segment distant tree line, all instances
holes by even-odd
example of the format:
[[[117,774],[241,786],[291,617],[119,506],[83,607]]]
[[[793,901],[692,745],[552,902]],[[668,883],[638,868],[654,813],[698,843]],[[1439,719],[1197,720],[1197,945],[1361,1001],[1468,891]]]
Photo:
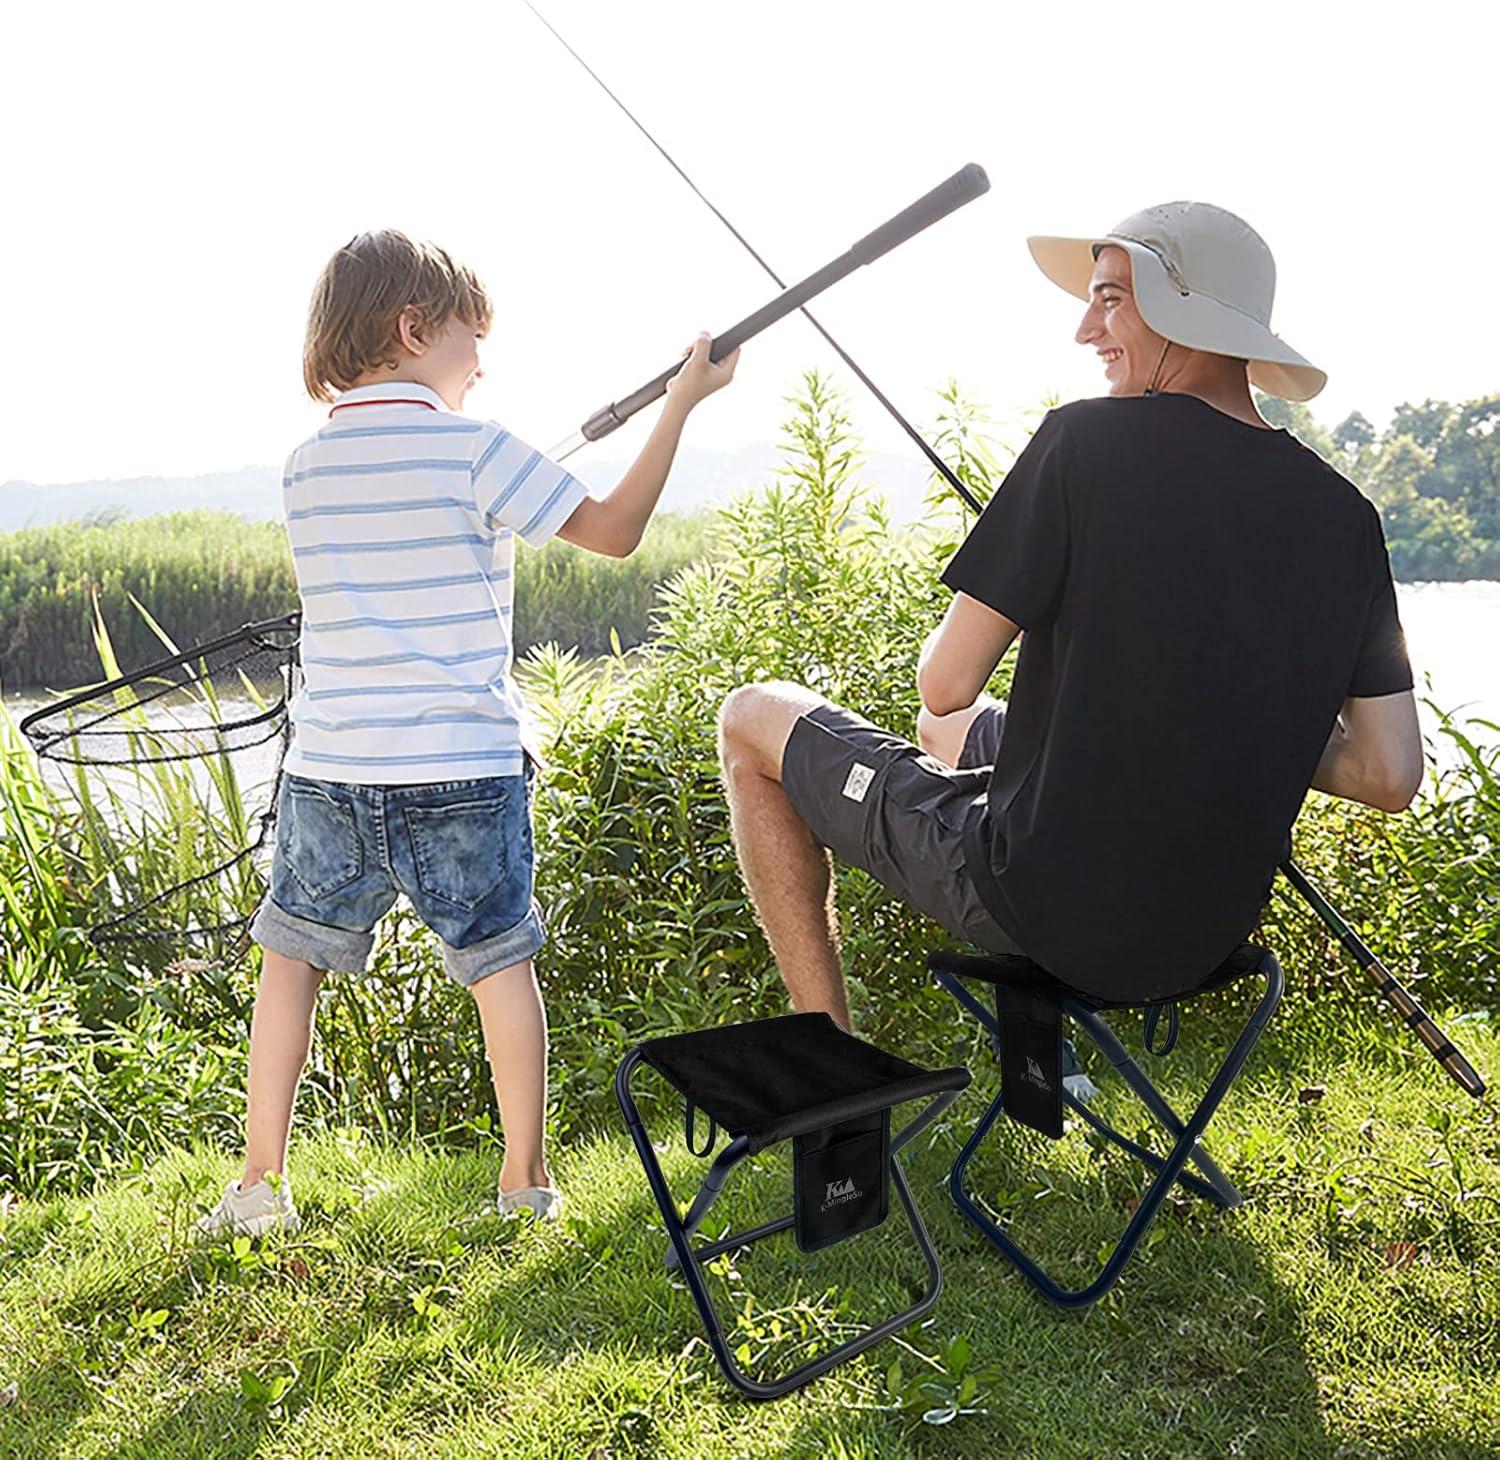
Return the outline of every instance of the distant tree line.
[[[1462,403],[1433,400],[1398,405],[1390,424],[1382,434],[1357,410],[1330,430],[1316,420],[1307,406],[1260,394],[1256,402],[1270,423],[1286,428],[1364,489],[1381,511],[1394,574],[1404,581],[1500,579],[1500,393]]]

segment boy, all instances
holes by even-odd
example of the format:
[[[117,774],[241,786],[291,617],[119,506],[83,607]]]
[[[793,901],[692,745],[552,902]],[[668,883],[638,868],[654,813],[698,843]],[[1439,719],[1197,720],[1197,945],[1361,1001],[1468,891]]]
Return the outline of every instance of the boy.
[[[296,735],[283,768],[270,892],[251,925],[264,962],[252,1025],[244,1174],[197,1225],[203,1235],[297,1227],[296,1210],[283,1172],[294,1095],[308,1051],[317,989],[327,968],[363,971],[373,945],[373,927],[402,891],[442,941],[445,968],[476,1000],[506,1141],[497,1197],[501,1213],[556,1218],[561,1205],[543,1157],[547,1023],[531,962],[545,935],[532,895],[531,774],[521,736],[523,707],[511,675],[513,537],[537,548],[555,534],[587,550],[624,557],[637,547],[665,482],[686,417],[698,402],[732,380],[738,352],[712,365],[706,333],[691,347],[644,448],[612,493],[596,500],[579,481],[495,424],[460,415],[465,394],[481,374],[476,344],[488,333],[493,307],[477,277],[442,250],[390,230],[359,235],[332,257],[314,289],[304,350],[304,381],[311,397],[331,405],[329,423],[290,455],[284,478],[286,517],[302,604],[303,688],[291,710]]]

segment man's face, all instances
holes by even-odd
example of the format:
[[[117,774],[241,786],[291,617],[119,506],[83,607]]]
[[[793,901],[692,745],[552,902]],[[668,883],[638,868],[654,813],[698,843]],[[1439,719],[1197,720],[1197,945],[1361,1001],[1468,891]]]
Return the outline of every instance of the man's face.
[[[1076,342],[1095,348],[1102,360],[1110,396],[1136,396],[1144,394],[1163,351],[1164,338],[1151,329],[1141,317],[1133,295],[1131,257],[1123,248],[1111,245],[1099,249],[1090,284],[1090,303],[1075,336]]]

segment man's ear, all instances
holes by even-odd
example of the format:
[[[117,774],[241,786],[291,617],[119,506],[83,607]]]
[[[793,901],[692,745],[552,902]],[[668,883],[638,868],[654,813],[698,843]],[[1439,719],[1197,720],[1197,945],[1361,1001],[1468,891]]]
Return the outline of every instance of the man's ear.
[[[426,353],[430,343],[423,337],[425,327],[421,312],[414,306],[410,305],[402,310],[397,322],[397,335],[402,346],[413,355],[419,357]]]

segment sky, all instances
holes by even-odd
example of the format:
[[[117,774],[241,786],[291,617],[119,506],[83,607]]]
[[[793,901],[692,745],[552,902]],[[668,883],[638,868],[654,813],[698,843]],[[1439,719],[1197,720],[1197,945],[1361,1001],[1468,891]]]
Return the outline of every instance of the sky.
[[[992,192],[828,292],[814,311],[909,416],[929,424],[949,376],[1009,420],[1053,394],[1066,400],[1105,389],[1093,353],[1071,342],[1081,306],[1038,273],[1024,245],[1029,232],[1095,235],[1147,203],[1197,197],[1241,213],[1273,248],[1280,278],[1272,327],[1331,377],[1313,410],[1330,425],[1356,407],[1381,426],[1402,399],[1466,399],[1500,390],[1488,252],[1500,231],[1489,110],[1500,9],[1434,0],[1406,10],[1347,4],[1001,6],[996,4],[537,0],[542,9],[784,278],[803,277],[970,160],[988,169]],[[721,330],[772,297],[774,286],[519,0],[443,4],[155,4],[5,7],[0,42],[9,63],[0,109],[6,201],[0,246],[11,346],[0,355],[0,480],[58,481],[210,472],[279,461],[325,417],[301,392],[300,349],[308,295],[324,260],[357,230],[391,225],[436,240],[477,269],[498,304],[482,381],[466,404],[545,450],[599,407],[664,369],[698,329]],[[736,383],[694,413],[688,439],[712,451],[773,439],[801,370],[838,364],[804,322],[792,318],[747,346]],[[911,449],[851,379],[854,422],[874,450]],[[590,455],[624,457],[643,441],[649,416],[569,462],[586,478]]]

